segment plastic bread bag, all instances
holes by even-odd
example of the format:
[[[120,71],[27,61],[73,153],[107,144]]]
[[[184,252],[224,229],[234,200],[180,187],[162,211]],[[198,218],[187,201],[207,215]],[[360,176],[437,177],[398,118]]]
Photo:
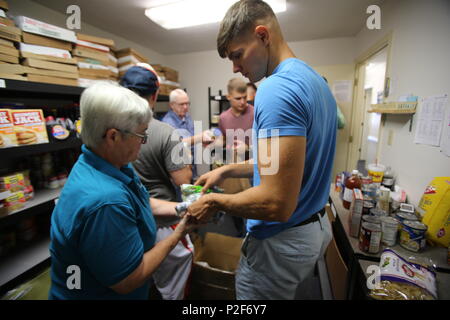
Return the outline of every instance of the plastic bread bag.
[[[190,205],[199,199],[202,195],[201,191],[203,187],[201,186],[197,186],[189,184],[182,184],[181,187],[182,196],[183,202],[179,203],[176,207],[176,216],[182,217],[187,210]],[[211,223],[218,223],[225,213],[219,210],[213,217]],[[208,189],[206,193],[216,192],[217,193],[223,193],[223,190],[217,187],[212,187],[214,188]]]
[[[370,296],[375,299],[382,300],[432,300],[437,299],[436,276],[435,267],[430,259],[424,258],[420,259],[413,257],[404,258],[391,249],[387,248],[383,252],[380,259],[380,276],[379,280],[371,291]]]

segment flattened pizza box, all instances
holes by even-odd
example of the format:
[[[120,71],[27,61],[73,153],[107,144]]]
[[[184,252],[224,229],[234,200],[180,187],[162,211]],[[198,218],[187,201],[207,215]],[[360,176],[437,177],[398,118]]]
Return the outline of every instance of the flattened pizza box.
[[[3,46],[14,48],[15,48],[14,43],[13,41],[8,40],[0,38],[0,45]]]
[[[93,69],[79,68],[79,75],[82,77],[91,76],[101,78],[108,78],[112,76],[112,72],[109,69],[107,70]]]
[[[0,62],[5,62],[9,63],[18,64],[19,62],[19,58],[4,54],[0,53]]]
[[[24,70],[24,73],[28,75],[28,76],[33,75],[37,75],[51,77],[65,78],[72,79],[78,79],[79,75],[78,72],[76,73],[63,72],[63,71],[50,70],[35,68],[23,66]]]
[[[60,49],[70,51],[72,48],[72,43],[70,42],[60,40],[39,35],[26,32],[22,32],[22,40],[24,43],[31,44],[48,47]]]
[[[10,26],[0,25],[0,38],[1,38],[13,41],[20,42],[21,38],[22,31],[18,28],[13,26]]]
[[[81,40],[90,42],[106,46],[111,48],[115,46],[115,44],[114,40],[100,37],[78,33],[76,34],[78,40]]]
[[[1,63],[0,66],[0,73],[9,74],[19,74],[17,75],[24,74],[25,72],[25,70],[23,66],[19,64],[13,64],[5,63]]]
[[[17,140],[16,135],[14,130],[14,126],[11,114],[9,109],[0,109],[0,148],[4,148],[8,147],[17,146]]]
[[[70,42],[76,43],[77,40],[75,32],[67,29],[62,28],[37,20],[24,16],[18,16],[14,18],[14,19],[18,27],[23,31],[48,37]]]
[[[76,73],[79,71],[78,70],[77,66],[60,63],[52,62],[41,60],[31,58],[27,58],[21,63],[25,66],[44,69],[51,70],[61,71],[71,73]]]
[[[12,74],[0,73],[0,79],[4,79],[17,80],[26,81],[28,80],[27,77],[21,76],[22,75]]]
[[[8,2],[5,0],[0,0],[0,9],[5,9],[3,10],[8,11],[9,9]]]
[[[57,62],[67,64],[76,65],[77,61],[76,59],[72,58],[62,58],[41,54],[36,54],[28,52],[22,51],[20,51],[20,56],[23,58],[32,58],[34,59],[48,61],[53,62]]]
[[[0,23],[5,25],[8,26],[12,26],[14,27],[15,25],[13,20],[6,18],[0,17]]]
[[[27,79],[28,77],[28,81],[39,82],[54,84],[70,86],[78,86],[78,81],[77,79],[73,79],[58,77],[51,77],[39,75],[32,74],[28,74]]]
[[[19,57],[19,50],[18,50],[14,48],[8,47],[1,45],[0,46],[0,53],[6,55],[8,55],[14,57]]]
[[[60,58],[69,59],[73,58],[72,57],[70,51],[61,49],[38,45],[28,44],[24,43],[20,43],[19,48],[21,52],[27,52],[35,54],[52,56]]]
[[[82,47],[84,47],[102,52],[109,53],[110,50],[109,47],[98,44],[91,42],[78,39],[76,45]]]
[[[72,54],[75,56],[89,58],[95,59],[100,61],[103,63],[107,64],[109,60],[108,55],[108,53],[93,49],[79,46],[80,45],[76,45],[72,50]]]
[[[38,109],[13,109],[11,111],[10,110],[14,125],[14,130],[16,134],[17,140],[19,146],[24,145],[36,144],[49,142],[44,118],[42,110]]]
[[[143,55],[134,49],[130,48],[123,48],[125,49],[121,49],[115,52],[116,57],[119,58],[126,56],[130,56],[131,55],[137,58],[140,62],[144,62],[148,63],[148,59]]]

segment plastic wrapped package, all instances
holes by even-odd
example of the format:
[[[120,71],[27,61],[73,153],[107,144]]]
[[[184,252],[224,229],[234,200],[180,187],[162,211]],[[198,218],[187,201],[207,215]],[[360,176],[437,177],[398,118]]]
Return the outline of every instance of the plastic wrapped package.
[[[375,299],[382,300],[432,300],[437,299],[436,272],[433,263],[430,259],[419,259],[412,257],[404,258],[391,249],[387,248],[382,253],[380,261],[380,276],[379,281],[371,291],[370,296]]]

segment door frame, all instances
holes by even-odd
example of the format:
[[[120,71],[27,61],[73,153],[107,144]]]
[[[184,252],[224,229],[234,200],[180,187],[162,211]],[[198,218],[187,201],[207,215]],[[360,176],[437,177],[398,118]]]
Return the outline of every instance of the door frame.
[[[364,90],[365,68],[368,60],[382,50],[386,48],[387,52],[385,79],[385,88],[387,83],[390,83],[390,62],[392,43],[393,33],[390,32],[377,42],[355,60],[355,75],[353,92],[352,115],[350,124],[351,130],[350,128],[349,144],[346,170],[349,171],[356,168],[360,153],[360,148],[362,141],[362,131],[364,116],[364,108],[358,107],[364,104]],[[377,159],[379,159],[380,147],[382,143],[381,139],[384,123],[383,118],[380,125],[379,139],[377,151]],[[384,102],[387,97],[385,94],[382,102]]]

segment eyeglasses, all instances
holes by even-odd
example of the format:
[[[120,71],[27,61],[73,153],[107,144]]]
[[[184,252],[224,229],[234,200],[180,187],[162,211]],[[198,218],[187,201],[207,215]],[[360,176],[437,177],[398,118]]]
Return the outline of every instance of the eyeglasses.
[[[141,138],[141,142],[142,144],[146,144],[146,143],[148,139],[148,134],[144,133],[145,134],[140,134],[128,131],[127,131],[116,129],[117,130],[120,132],[121,132],[132,135],[136,136],[140,138]]]

